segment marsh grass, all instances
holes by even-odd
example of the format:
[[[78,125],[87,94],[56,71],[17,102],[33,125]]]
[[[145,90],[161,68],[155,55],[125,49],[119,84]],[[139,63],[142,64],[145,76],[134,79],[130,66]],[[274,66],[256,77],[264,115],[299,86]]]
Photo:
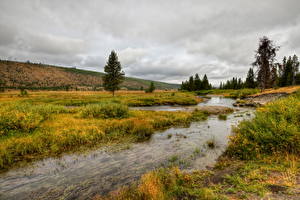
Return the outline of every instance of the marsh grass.
[[[2,103],[0,106],[0,136],[8,134],[12,131],[24,131],[22,132],[27,133],[38,127],[41,122],[49,118],[51,114],[60,113],[65,113],[69,111],[62,106],[52,105],[31,105],[27,103],[20,103]]]
[[[197,91],[196,94],[199,95],[213,94],[220,95],[224,95],[225,97],[234,98],[245,98],[246,96],[255,94],[259,93],[259,90],[257,89],[241,89],[237,90],[229,89],[214,89],[212,90],[207,90]]]
[[[92,104],[84,106],[80,111],[80,116],[84,118],[102,118],[104,119],[115,118],[119,119],[126,118],[129,116],[129,110],[127,106],[125,105],[120,104],[116,103],[103,103],[101,104]]]
[[[219,114],[218,117],[219,120],[227,120],[227,115],[223,114]]]
[[[95,103],[77,107],[67,107],[62,105],[57,105],[55,98],[63,103],[66,96],[51,92],[41,94],[51,96],[52,99],[46,100],[44,95],[42,98],[39,93],[31,92],[28,98],[19,100],[17,96],[9,97],[16,100],[11,102],[2,101],[0,109],[0,169],[7,169],[16,164],[25,161],[29,161],[49,156],[54,156],[62,154],[63,152],[74,151],[81,149],[127,142],[128,143],[145,141],[149,139],[156,130],[163,130],[172,126],[188,126],[192,121],[205,120],[207,115],[200,111],[194,112],[141,111],[135,110],[129,110],[124,100],[135,101],[136,94],[130,94],[114,98],[103,96]],[[155,93],[151,95],[156,98],[168,99],[173,94],[165,93]],[[84,96],[87,103],[94,98],[95,93]],[[183,95],[176,93],[176,97]],[[160,101],[166,102],[164,99]]]
[[[67,92],[63,91],[36,92],[30,92],[30,94],[26,96],[26,98],[19,96],[19,93],[16,91],[10,92],[0,93],[0,102],[15,101],[21,101],[30,103],[35,104],[50,104],[68,106],[81,106],[91,104],[97,104],[105,102],[110,103],[119,103],[130,106],[142,106],[165,105],[195,105],[202,100],[198,98],[192,93],[176,92],[176,96],[174,92],[161,92],[147,93],[136,91],[122,91],[116,92],[115,97],[112,97],[110,93],[106,92],[76,91],[71,91]]]

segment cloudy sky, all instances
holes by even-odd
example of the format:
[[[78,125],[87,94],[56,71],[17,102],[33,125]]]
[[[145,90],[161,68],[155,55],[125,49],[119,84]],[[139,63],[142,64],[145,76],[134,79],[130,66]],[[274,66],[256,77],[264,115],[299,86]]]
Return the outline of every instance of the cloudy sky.
[[[300,0],[294,0],[136,0],[25,0],[0,0],[0,58],[14,60],[39,62],[67,66],[74,66],[78,68],[101,71],[111,50],[116,50],[126,75],[131,76],[174,83],[179,83],[195,73],[202,75],[207,74],[210,81],[216,84],[233,76],[244,77],[254,58],[254,52],[257,47],[259,38],[265,35],[272,39],[276,44],[281,46],[278,56],[278,60],[287,55],[300,53]]]

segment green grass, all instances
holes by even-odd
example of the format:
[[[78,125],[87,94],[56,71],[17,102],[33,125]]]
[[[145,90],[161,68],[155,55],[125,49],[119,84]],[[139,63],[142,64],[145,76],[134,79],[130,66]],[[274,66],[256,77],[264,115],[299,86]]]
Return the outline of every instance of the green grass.
[[[102,118],[104,119],[115,118],[119,119],[126,118],[129,116],[129,110],[127,106],[121,104],[113,103],[104,103],[100,104],[93,104],[87,105],[80,110],[80,116],[86,118],[92,117],[93,118]]]
[[[218,117],[219,120],[227,120],[227,115],[223,114],[219,114]]]
[[[68,106],[81,106],[90,104],[109,103],[121,103],[130,106],[143,106],[166,105],[196,105],[201,99],[195,97],[194,93],[189,93],[177,92],[175,96],[173,92],[161,92],[147,93],[147,94],[142,91],[131,92],[121,91],[117,92],[114,98],[111,93],[105,92],[89,92],[71,91],[67,92],[61,91],[56,92],[31,92],[25,97],[20,97],[18,92],[6,93],[0,93],[0,102],[5,101],[3,102],[11,101],[15,102],[20,101],[32,104],[48,104]]]
[[[213,89],[211,90],[203,90],[195,92],[198,95],[204,95],[211,94],[220,95],[224,95],[225,97],[234,98],[244,98],[248,96],[249,95],[255,94],[261,92],[257,89],[241,89],[237,90],[229,89]]]

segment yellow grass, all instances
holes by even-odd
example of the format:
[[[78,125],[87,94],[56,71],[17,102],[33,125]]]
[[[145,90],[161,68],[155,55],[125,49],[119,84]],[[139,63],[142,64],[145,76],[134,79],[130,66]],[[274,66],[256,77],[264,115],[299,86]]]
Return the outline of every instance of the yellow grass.
[[[264,94],[277,93],[286,93],[288,94],[293,93],[300,89],[300,85],[298,85],[296,86],[283,87],[276,89],[267,89],[262,92],[258,93],[259,94],[249,95],[252,96],[256,96]]]

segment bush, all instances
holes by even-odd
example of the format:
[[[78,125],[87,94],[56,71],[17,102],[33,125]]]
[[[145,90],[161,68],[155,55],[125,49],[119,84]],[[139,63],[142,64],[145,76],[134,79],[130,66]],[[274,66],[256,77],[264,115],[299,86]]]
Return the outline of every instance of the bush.
[[[221,120],[227,120],[227,115],[223,114],[219,114],[221,115],[218,115],[218,119]]]
[[[104,103],[102,104],[91,104],[84,107],[80,112],[80,116],[86,118],[102,118],[106,119],[113,118],[119,118],[117,119],[125,118],[129,116],[129,110],[127,106],[121,104],[113,103]]]
[[[28,94],[27,90],[23,89],[21,89],[20,92],[20,96],[28,96]]]
[[[254,119],[250,121],[241,122],[236,131],[237,134],[231,138],[231,142],[226,153],[232,156],[236,156],[242,159],[250,159],[258,157],[262,154],[283,153],[291,153],[300,154],[300,91],[298,93],[283,99],[278,100],[258,110]]]

